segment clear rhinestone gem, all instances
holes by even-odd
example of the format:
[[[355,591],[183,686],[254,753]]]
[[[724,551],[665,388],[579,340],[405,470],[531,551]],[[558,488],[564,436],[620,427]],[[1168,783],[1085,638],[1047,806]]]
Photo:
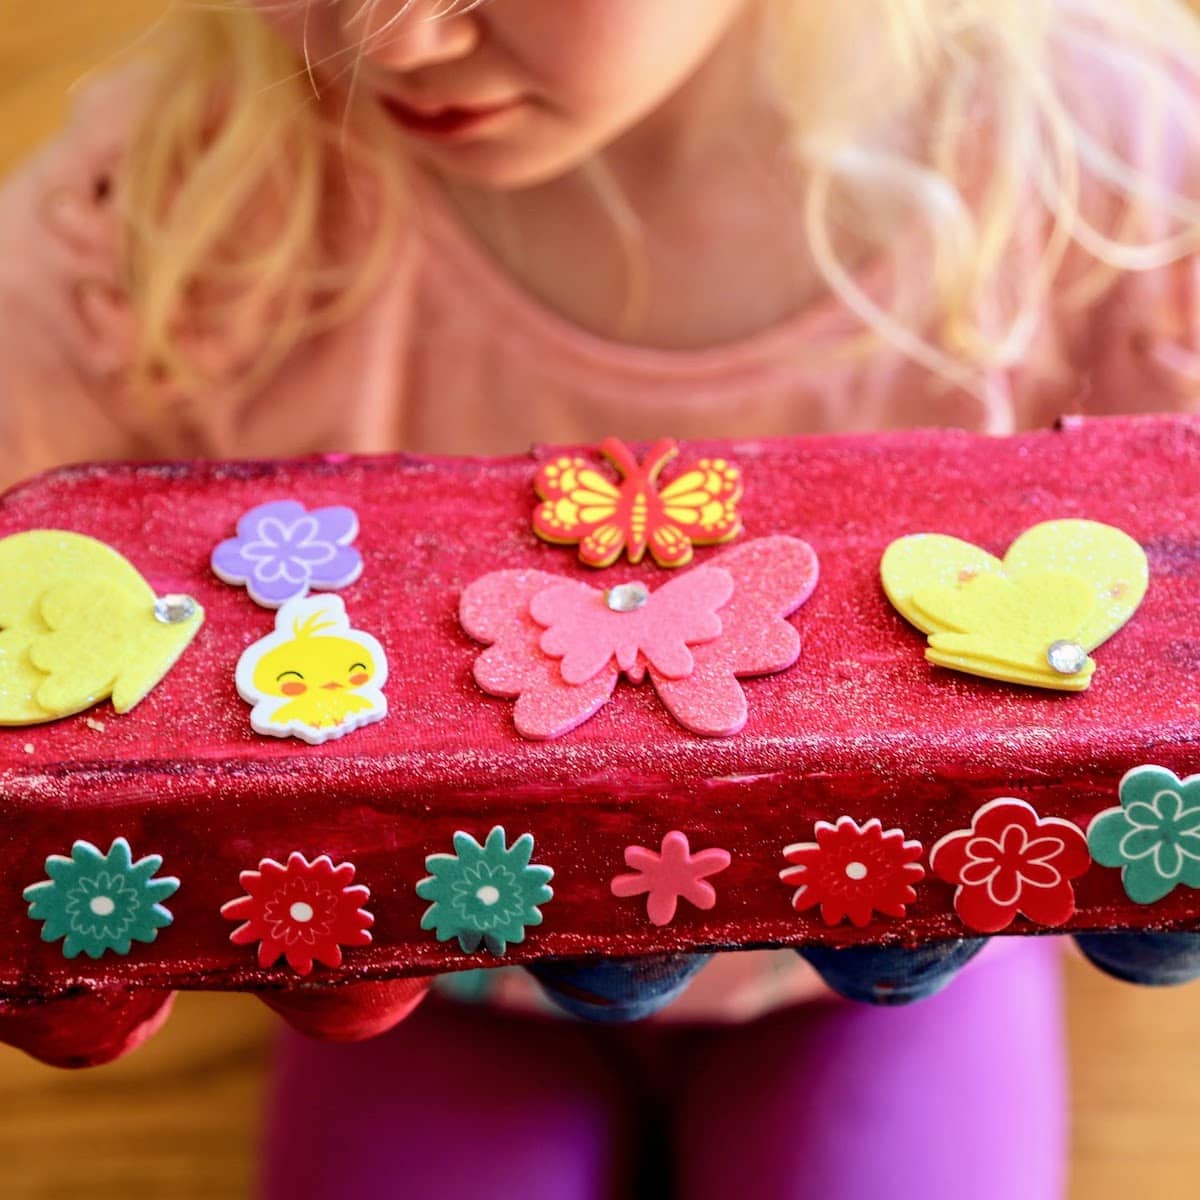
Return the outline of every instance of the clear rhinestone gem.
[[[299,923],[306,923],[312,920],[314,915],[314,910],[312,906],[306,902],[302,901],[294,901],[289,908],[289,914],[292,919]]]
[[[1048,648],[1046,658],[1049,665],[1055,672],[1065,676],[1075,675],[1082,670],[1087,661],[1087,653],[1080,644],[1067,640],[1056,640]]]
[[[614,586],[605,593],[605,601],[608,608],[616,612],[630,612],[641,608],[648,602],[650,594],[645,585],[636,582]]]
[[[154,605],[154,616],[160,622],[166,624],[178,624],[191,619],[197,613],[197,603],[191,596],[184,594],[168,594],[156,599]]]

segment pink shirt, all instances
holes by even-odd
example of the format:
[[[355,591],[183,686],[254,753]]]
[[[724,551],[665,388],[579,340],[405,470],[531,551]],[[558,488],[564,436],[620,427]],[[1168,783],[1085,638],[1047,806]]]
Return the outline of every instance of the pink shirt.
[[[847,335],[862,333],[862,322],[832,297],[757,335],[705,350],[655,350],[605,341],[572,325],[516,286],[441,204],[432,188],[422,190],[413,222],[372,301],[345,325],[299,345],[260,394],[235,404],[214,393],[181,399],[155,412],[129,402],[121,385],[132,323],[120,290],[116,247],[117,223],[107,182],[127,134],[131,84],[118,78],[85,93],[67,130],[0,190],[0,484],[49,466],[80,459],[198,456],[274,456],[326,450],[467,453],[521,452],[532,442],[590,442],[610,433],[629,439],[697,435],[734,437],[941,425],[988,429],[988,413],[978,398],[950,385],[884,344],[876,354],[847,361],[837,353]],[[1200,314],[1196,258],[1160,270],[1126,276],[1090,309],[1066,313],[1052,296],[1031,352],[1019,368],[992,374],[993,429],[1043,426],[1063,413],[1195,408],[1200,402]],[[1194,174],[1178,155],[1169,167],[1177,186]],[[886,271],[876,267],[863,286],[886,288]],[[1153,140],[1125,110],[1131,139]],[[1030,265],[1011,264],[1017,287]]]
[[[990,379],[992,410],[884,345],[876,354],[847,361],[838,353],[848,335],[862,334],[862,323],[832,298],[752,337],[703,351],[665,351],[615,344],[576,328],[516,287],[428,189],[376,296],[348,323],[299,345],[260,393],[235,404],[216,393],[182,398],[163,410],[143,411],[122,388],[132,324],[120,287],[116,225],[109,181],[127,135],[130,86],[118,79],[85,94],[68,129],[0,189],[0,487],[43,468],[83,459],[279,456],[331,450],[478,453],[521,452],[532,442],[593,442],[608,434],[638,440],[666,435],[747,437],[932,425],[1027,428],[1047,424],[1063,413],[1200,409],[1200,267],[1195,259],[1123,279],[1091,308],[1067,314],[1052,296],[1027,361]],[[672,1015],[739,1018],[812,990],[812,977],[793,953],[724,955],[697,978]],[[501,1000],[539,1004],[523,972],[492,975]],[[1121,110],[1136,154],[1136,105]],[[1187,160],[1170,164],[1175,184],[1194,177]],[[862,281],[866,288],[887,287],[885,273],[876,267]],[[1017,287],[1029,264],[1013,262]]]

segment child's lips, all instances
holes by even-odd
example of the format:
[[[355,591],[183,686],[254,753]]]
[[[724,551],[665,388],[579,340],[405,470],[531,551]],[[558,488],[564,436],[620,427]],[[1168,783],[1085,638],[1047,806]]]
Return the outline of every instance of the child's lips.
[[[523,101],[517,98],[492,104],[468,106],[446,105],[433,108],[416,109],[393,97],[384,95],[380,97],[383,106],[406,131],[432,138],[450,138],[471,132],[492,120],[521,106]]]
[[[334,690],[339,689],[343,686],[339,682],[333,681],[321,685],[323,690]]]

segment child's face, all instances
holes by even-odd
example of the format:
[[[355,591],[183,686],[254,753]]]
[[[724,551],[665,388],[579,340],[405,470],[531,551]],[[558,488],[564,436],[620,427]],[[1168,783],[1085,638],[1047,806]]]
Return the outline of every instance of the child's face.
[[[669,111],[668,102],[720,46],[756,0],[485,0],[481,3],[441,0],[299,0],[281,6],[277,0],[252,0],[298,50],[305,52],[318,80],[348,79],[356,71],[356,86],[377,93],[411,149],[440,172],[490,187],[519,187],[553,179],[591,156],[656,112]]]

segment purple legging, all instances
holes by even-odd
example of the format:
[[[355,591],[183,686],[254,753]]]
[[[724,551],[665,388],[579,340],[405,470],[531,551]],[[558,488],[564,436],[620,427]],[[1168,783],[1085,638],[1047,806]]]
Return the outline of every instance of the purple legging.
[[[283,1038],[267,1131],[264,1190],[267,1200],[327,1200],[438,1197],[442,1200],[607,1200],[644,1194],[693,1200],[729,1200],[741,1196],[833,1200],[961,1200],[1056,1200],[1064,1194],[1065,1098],[1058,955],[1053,943],[1037,938],[968,970],[942,994],[902,1009],[876,1009],[839,1002],[795,1006],[743,1026],[682,1028],[658,1025],[611,1028],[517,1016],[431,999],[391,1033],[353,1046],[324,1045],[289,1031]]]

